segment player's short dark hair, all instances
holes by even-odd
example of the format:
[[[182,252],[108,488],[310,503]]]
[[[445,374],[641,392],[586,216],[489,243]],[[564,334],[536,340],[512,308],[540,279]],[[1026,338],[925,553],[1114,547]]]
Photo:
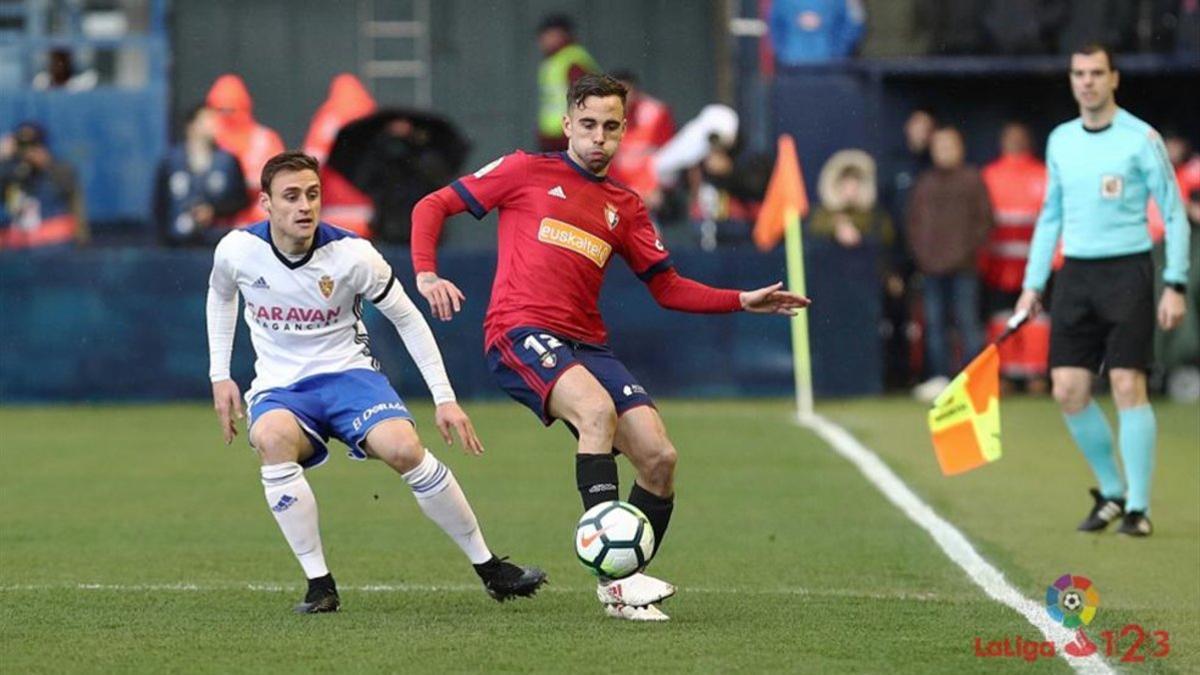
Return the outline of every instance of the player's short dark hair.
[[[1102,43],[1096,42],[1088,42],[1081,45],[1073,50],[1072,55],[1077,54],[1089,56],[1094,54],[1101,53],[1105,54],[1108,64],[1110,70],[1114,72],[1118,70],[1113,54],[1112,50]]]
[[[577,107],[582,107],[584,100],[589,97],[598,97],[619,96],[623,107],[626,103],[627,89],[623,84],[609,75],[601,74],[585,74],[576,80],[570,87],[567,93],[568,108]]]
[[[309,170],[319,174],[319,164],[315,158],[299,150],[289,150],[274,156],[267,161],[261,172],[261,189],[269,195],[271,194],[270,185],[276,174],[282,171],[298,171]]]

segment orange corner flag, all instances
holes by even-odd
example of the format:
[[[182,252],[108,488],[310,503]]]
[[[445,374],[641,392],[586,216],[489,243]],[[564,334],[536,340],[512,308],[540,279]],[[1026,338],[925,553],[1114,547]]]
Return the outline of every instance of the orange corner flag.
[[[790,135],[784,134],[779,137],[777,158],[764,200],[752,233],[753,242],[762,251],[767,251],[775,247],[783,238],[789,217],[798,219],[807,215],[809,208],[809,203],[794,142]]]
[[[944,475],[956,475],[997,460],[1001,455],[999,398],[999,352],[995,344],[989,346],[960,373],[935,400],[927,418],[937,458]]]

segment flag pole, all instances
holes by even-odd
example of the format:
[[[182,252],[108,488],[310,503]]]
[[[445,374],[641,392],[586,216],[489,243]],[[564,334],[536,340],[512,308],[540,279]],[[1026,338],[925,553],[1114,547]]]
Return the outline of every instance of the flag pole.
[[[813,401],[811,359],[809,344],[808,317],[807,311],[799,311],[791,319],[791,330],[795,392],[798,420],[807,423],[813,416]],[[785,243],[789,290],[801,296],[806,296],[802,238],[800,227],[800,215],[796,207],[788,207],[785,212]]]

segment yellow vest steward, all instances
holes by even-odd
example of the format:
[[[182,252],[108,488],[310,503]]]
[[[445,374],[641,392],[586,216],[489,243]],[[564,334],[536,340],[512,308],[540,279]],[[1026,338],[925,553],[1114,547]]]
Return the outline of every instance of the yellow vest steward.
[[[543,60],[539,67],[539,79],[540,101],[538,120],[539,132],[544,136],[550,137],[561,136],[561,119],[566,110],[566,97],[569,87],[568,76],[571,66],[577,64],[589,72],[599,72],[599,66],[581,45],[570,44]]]

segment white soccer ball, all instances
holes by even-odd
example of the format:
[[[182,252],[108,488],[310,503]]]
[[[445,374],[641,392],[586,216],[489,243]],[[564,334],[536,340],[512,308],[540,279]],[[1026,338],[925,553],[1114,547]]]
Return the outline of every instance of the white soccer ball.
[[[599,577],[609,579],[621,579],[637,573],[645,567],[653,555],[655,540],[653,530],[646,516],[635,506],[623,501],[608,501],[592,507],[579,520],[575,536],[576,553],[582,564]]]

